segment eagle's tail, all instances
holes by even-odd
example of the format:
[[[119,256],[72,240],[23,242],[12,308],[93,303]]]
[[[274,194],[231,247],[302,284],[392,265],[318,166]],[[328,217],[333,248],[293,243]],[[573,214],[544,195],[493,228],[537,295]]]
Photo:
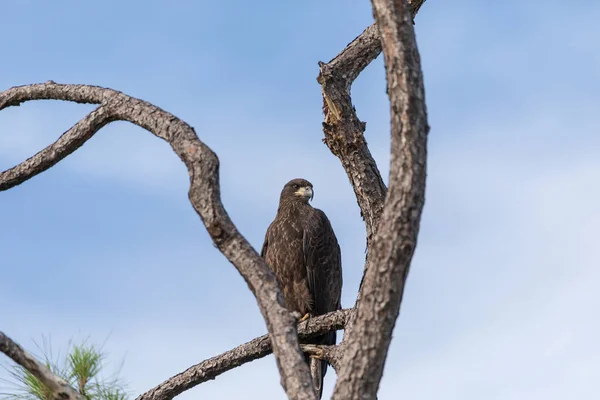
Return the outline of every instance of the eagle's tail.
[[[309,365],[312,378],[313,384],[318,395],[318,398],[321,399],[323,390],[323,379],[325,375],[327,368],[327,362],[318,359],[310,358]]]
[[[313,383],[313,384],[320,400],[322,397],[324,376],[325,376],[327,371],[328,365],[327,361],[317,359],[307,356],[306,357],[308,362]],[[318,344],[331,345],[335,345],[336,341],[336,332],[334,331],[314,339],[313,340]]]

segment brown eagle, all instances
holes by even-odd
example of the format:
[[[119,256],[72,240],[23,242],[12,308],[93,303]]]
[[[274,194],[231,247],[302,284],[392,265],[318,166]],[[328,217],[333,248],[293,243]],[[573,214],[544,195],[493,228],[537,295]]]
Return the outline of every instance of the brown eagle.
[[[290,311],[300,313],[302,321],[311,316],[321,315],[341,308],[342,269],[340,248],[330,222],[324,212],[311,206],[308,201],[313,199],[313,185],[305,179],[293,179],[285,185],[281,193],[277,215],[267,230],[261,254],[275,274],[282,290],[286,306]],[[307,357],[315,389],[321,399],[323,387],[322,383],[327,369],[327,362]],[[308,340],[312,344],[334,345],[336,341],[336,331]]]

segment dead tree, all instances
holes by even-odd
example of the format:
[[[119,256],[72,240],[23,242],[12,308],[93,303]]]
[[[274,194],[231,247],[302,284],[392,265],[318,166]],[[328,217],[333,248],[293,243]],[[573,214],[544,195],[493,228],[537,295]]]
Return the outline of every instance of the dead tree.
[[[354,190],[366,226],[367,256],[362,282],[355,307],[311,319],[297,327],[296,320],[284,306],[281,292],[274,275],[263,260],[238,231],[221,203],[219,181],[219,161],[214,152],[201,141],[192,127],[175,116],[149,103],[111,89],[86,85],[59,84],[52,82],[15,87],[0,93],[0,110],[28,101],[47,99],[96,104],[97,108],[74,125],[55,142],[20,164],[0,174],[0,191],[7,190],[22,183],[53,166],[76,150],[104,126],[115,121],[127,121],[143,128],[167,142],[187,167],[190,179],[189,198],[215,244],[244,278],[255,297],[268,329],[268,334],[193,366],[139,396],[136,400],[165,400],[247,362],[274,353],[284,389],[290,399],[316,399],[308,368],[303,358],[303,351],[328,361],[336,370],[338,376],[333,399],[375,399],[377,393],[411,261],[416,246],[424,200],[426,173],[426,155],[428,127],[422,74],[413,26],[413,18],[425,0],[372,0],[375,22],[328,63],[319,63],[320,72],[317,80],[323,89],[324,141],[334,155],[339,158]],[[350,95],[351,85],[365,67],[383,51],[384,55],[391,116],[391,164],[388,189],[385,185],[364,137],[365,124],[358,119]],[[57,399],[79,399],[81,395],[48,370],[8,337],[0,332],[0,350],[37,377],[53,391]],[[336,346],[300,345],[298,340],[344,328],[344,339]]]

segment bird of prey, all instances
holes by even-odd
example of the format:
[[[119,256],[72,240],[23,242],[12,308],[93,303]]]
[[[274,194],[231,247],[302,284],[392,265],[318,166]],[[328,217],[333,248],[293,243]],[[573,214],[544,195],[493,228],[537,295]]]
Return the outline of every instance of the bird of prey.
[[[261,255],[275,274],[282,290],[286,308],[302,316],[300,322],[311,316],[316,316],[341,309],[342,268],[340,248],[330,222],[324,212],[311,206],[308,201],[313,199],[313,185],[305,179],[293,179],[286,184],[281,192],[278,211],[276,217],[267,229]],[[327,362],[306,356],[315,388],[321,399],[323,387],[322,383],[327,369]],[[336,341],[336,331],[306,341],[312,344],[334,345]]]

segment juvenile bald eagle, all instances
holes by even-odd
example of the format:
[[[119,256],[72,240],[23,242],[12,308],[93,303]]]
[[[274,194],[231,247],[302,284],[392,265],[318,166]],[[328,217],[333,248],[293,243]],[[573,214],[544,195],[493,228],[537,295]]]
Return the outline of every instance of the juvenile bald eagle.
[[[297,312],[302,316],[301,320],[340,309],[342,280],[341,257],[340,248],[330,222],[324,212],[311,206],[308,201],[313,199],[313,186],[309,181],[302,179],[294,179],[287,183],[281,192],[279,206],[276,217],[267,230],[261,254],[275,274],[282,290],[286,306],[290,311]],[[327,362],[307,357],[315,389],[321,399],[323,379],[326,373]],[[332,345],[336,343],[336,331],[308,340],[312,344]]]

